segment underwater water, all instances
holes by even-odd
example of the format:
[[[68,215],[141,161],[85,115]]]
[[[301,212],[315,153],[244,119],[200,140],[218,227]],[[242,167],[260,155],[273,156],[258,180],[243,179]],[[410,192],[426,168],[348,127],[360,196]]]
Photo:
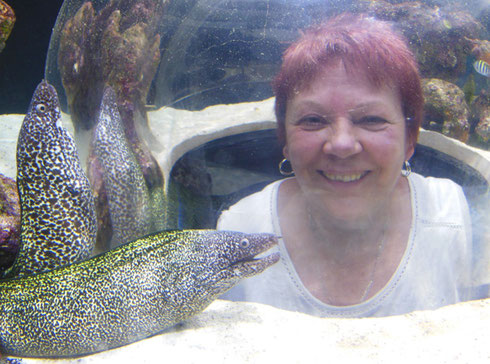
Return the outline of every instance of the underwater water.
[[[397,2],[345,1],[235,1],[203,1],[169,2],[160,9],[155,8],[152,20],[147,20],[148,15],[130,10],[129,2],[120,2],[128,14],[122,16],[115,34],[110,39],[114,45],[105,54],[113,60],[98,60],[114,70],[101,71],[120,85],[118,94],[126,93],[126,111],[122,111],[122,119],[128,118],[146,142],[157,150],[164,147],[161,141],[155,141],[147,126],[146,113],[167,108],[192,111],[202,110],[212,105],[235,104],[265,100],[273,96],[271,82],[279,67],[283,51],[296,39],[300,30],[342,12],[366,13],[394,23],[407,39],[417,57],[426,89],[436,89],[434,96],[427,90],[424,128],[442,133],[486,151],[490,133],[482,111],[488,107],[488,78],[473,63],[488,58],[488,4],[484,1],[414,1],[401,4]],[[79,16],[78,21],[82,23],[83,12],[79,10],[84,1],[64,2],[47,54],[46,77],[59,90],[62,109],[70,111],[80,135],[93,127],[98,100],[101,94],[100,78],[107,77],[91,71],[78,71],[80,80],[72,81],[74,71],[84,63],[87,69],[96,69],[90,62],[81,45],[71,48],[70,43],[84,41],[81,35],[62,30],[69,18]],[[134,49],[127,63],[116,61],[128,55],[118,46],[118,41],[135,42],[137,38],[143,49],[153,55],[155,41],[159,42],[160,59],[151,63]],[[202,182],[198,194],[207,195],[212,187],[202,181],[208,179],[206,165],[214,163],[204,158],[195,176],[179,177]],[[261,151],[250,148],[249,153],[255,157],[242,162],[242,167],[253,172],[257,160],[261,160]],[[131,72],[128,76],[139,80],[132,95],[121,90],[127,87],[120,74]],[[102,14],[106,2],[93,2],[93,12]],[[148,25],[145,35],[139,34],[134,26],[140,21]],[[72,98],[82,94],[77,100],[67,101],[65,88],[71,89],[69,82],[73,83]],[[186,124],[185,120],[172,120],[175,134]],[[276,150],[271,165],[277,165],[282,157]],[[446,176],[452,176],[459,182],[458,172],[447,170]],[[279,177],[276,170],[268,180]],[[272,140],[271,151],[279,146]],[[190,181],[181,181],[176,184],[190,185]],[[440,176],[440,168],[435,167],[435,175]],[[485,177],[480,175],[480,182],[485,185]],[[75,81],[86,86],[82,87],[75,86]],[[212,201],[212,209],[216,209],[216,201]],[[163,171],[175,175],[180,172]],[[212,218],[206,226],[214,224]],[[424,175],[430,174],[427,167]]]
[[[62,255],[75,268],[67,286],[82,286],[87,282],[75,280],[87,273],[77,264],[87,249],[74,247],[39,248],[48,228],[33,220],[41,215],[52,231],[61,226],[59,236],[69,230],[82,241],[90,241],[91,256],[107,254],[95,259],[121,265],[115,291],[133,283],[136,297],[147,296],[141,287],[152,288],[156,283],[154,266],[146,267],[148,246],[162,230],[215,229],[220,215],[240,200],[283,178],[278,166],[284,157],[283,145],[277,139],[272,82],[280,67],[284,53],[305,29],[347,11],[389,22],[403,36],[418,62],[425,102],[422,130],[411,162],[411,171],[426,177],[447,178],[461,186],[470,210],[474,274],[466,299],[482,299],[490,296],[490,193],[490,4],[485,0],[372,1],[368,0],[238,0],[166,0],[66,0],[54,6],[58,17],[40,16],[34,20],[51,29],[49,42],[36,51],[43,61],[35,67],[19,61],[24,78],[16,80],[18,73],[1,68],[2,84],[0,108],[0,174],[11,179],[9,193],[2,193],[0,248],[0,273],[13,276],[22,260],[12,265],[22,237],[30,250],[21,253],[21,260],[33,255],[35,264]],[[144,324],[124,339],[109,338],[104,346],[87,346],[71,352],[66,342],[46,355],[75,356],[123,345],[162,331],[162,327],[150,329]],[[202,257],[193,258],[194,253],[177,249],[167,254],[182,263],[179,268],[198,278],[215,265]],[[13,33],[0,54],[0,68],[21,46],[15,27],[25,27],[25,10],[20,7]],[[21,193],[31,193],[30,174],[55,190],[52,195],[40,193],[29,200],[15,201],[16,179]],[[18,347],[14,338],[6,353],[41,357],[45,346]],[[38,139],[28,139],[22,125],[25,114],[27,122],[52,124],[54,129],[43,127],[34,133]],[[197,313],[223,292],[220,287],[195,304]],[[42,77],[55,88],[31,96]],[[73,137],[73,143],[55,130],[62,124]],[[172,307],[178,313],[184,305],[186,290]],[[185,232],[179,241],[201,241]],[[131,293],[123,299],[114,294],[109,300],[131,301]],[[21,211],[33,213],[30,218],[20,222]],[[100,330],[119,321],[114,315]],[[45,161],[39,149],[52,153]],[[240,270],[239,278],[253,274]],[[273,263],[267,261],[254,274]],[[134,249],[126,244],[141,241]],[[175,273],[174,282],[185,274]],[[132,308],[125,305],[124,317]],[[16,11],[15,1],[7,1]],[[91,187],[91,194],[86,194],[86,185]],[[43,301],[33,308],[50,304]],[[240,236],[237,241],[253,240]],[[6,181],[0,187],[7,192]],[[106,273],[105,266],[95,265]]]

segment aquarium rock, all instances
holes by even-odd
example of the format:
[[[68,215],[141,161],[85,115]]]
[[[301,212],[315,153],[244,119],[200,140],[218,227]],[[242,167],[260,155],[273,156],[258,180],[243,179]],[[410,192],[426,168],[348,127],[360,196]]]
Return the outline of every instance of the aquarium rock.
[[[478,60],[482,60],[490,64],[490,40],[474,39],[466,38],[466,40],[470,43],[471,47],[471,54]]]
[[[472,111],[471,116],[472,120],[474,120],[476,125],[474,133],[475,133],[480,141],[487,144],[490,140],[490,95],[485,92],[481,92],[480,95],[475,98],[471,105],[471,109]]]
[[[425,119],[422,126],[426,129],[431,130],[438,131],[447,136],[466,142],[469,136],[470,127],[468,119],[469,117],[469,110],[465,100],[464,92],[457,86],[449,82],[438,79],[423,79],[422,85],[424,94],[425,102],[424,110],[425,114]]]
[[[415,54],[423,76],[429,78],[439,78],[454,82],[466,72],[466,66],[469,44],[467,38],[482,38],[485,30],[481,23],[472,16],[469,11],[459,8],[453,8],[434,5],[423,1],[413,1],[395,2],[379,0],[375,1],[360,0],[352,5],[353,11],[371,14],[380,19],[394,22],[396,26],[408,40]]]
[[[0,53],[4,49],[6,41],[10,35],[14,25],[16,18],[14,12],[10,6],[2,0],[0,0]]]
[[[5,269],[11,266],[18,251],[19,246],[20,228],[20,207],[16,184],[14,180],[5,176],[0,173],[0,276]]]

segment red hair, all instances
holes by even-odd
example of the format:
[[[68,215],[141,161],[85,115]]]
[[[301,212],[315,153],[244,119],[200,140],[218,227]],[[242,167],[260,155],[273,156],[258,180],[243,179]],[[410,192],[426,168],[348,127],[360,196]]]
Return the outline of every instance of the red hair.
[[[402,110],[406,120],[408,142],[415,145],[422,120],[424,102],[419,72],[414,55],[409,49],[403,36],[394,31],[388,23],[363,16],[356,16],[349,14],[343,14],[328,20],[322,25],[310,28],[303,33],[300,39],[291,45],[284,53],[282,66],[272,84],[276,98],[275,105],[275,112],[278,124],[277,132],[280,144],[285,145],[285,121],[287,101],[295,91],[299,91],[307,85],[322,69],[338,65],[339,61],[343,64],[347,72],[355,77],[360,74],[365,75],[375,86],[393,85],[400,95]]]

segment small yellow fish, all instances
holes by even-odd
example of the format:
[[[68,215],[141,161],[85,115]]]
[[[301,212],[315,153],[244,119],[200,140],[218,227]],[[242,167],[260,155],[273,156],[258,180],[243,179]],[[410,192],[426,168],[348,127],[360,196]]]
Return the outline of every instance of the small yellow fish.
[[[478,60],[473,64],[475,71],[484,76],[489,77],[490,75],[490,65],[486,62],[482,60]]]

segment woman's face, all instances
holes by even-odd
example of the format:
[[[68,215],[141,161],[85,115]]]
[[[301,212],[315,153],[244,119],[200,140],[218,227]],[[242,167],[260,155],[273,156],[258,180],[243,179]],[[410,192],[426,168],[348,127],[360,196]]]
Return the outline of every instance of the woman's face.
[[[286,144],[283,151],[286,158],[290,160],[300,187],[310,205],[319,208],[335,221],[354,223],[374,218],[387,209],[397,189],[402,185],[401,168],[404,161],[409,159],[413,153],[413,146],[407,144],[406,129],[405,122],[398,93],[387,85],[377,88],[368,80],[358,75],[348,75],[340,64],[338,67],[326,69],[316,76],[311,83],[288,100],[286,112]]]

